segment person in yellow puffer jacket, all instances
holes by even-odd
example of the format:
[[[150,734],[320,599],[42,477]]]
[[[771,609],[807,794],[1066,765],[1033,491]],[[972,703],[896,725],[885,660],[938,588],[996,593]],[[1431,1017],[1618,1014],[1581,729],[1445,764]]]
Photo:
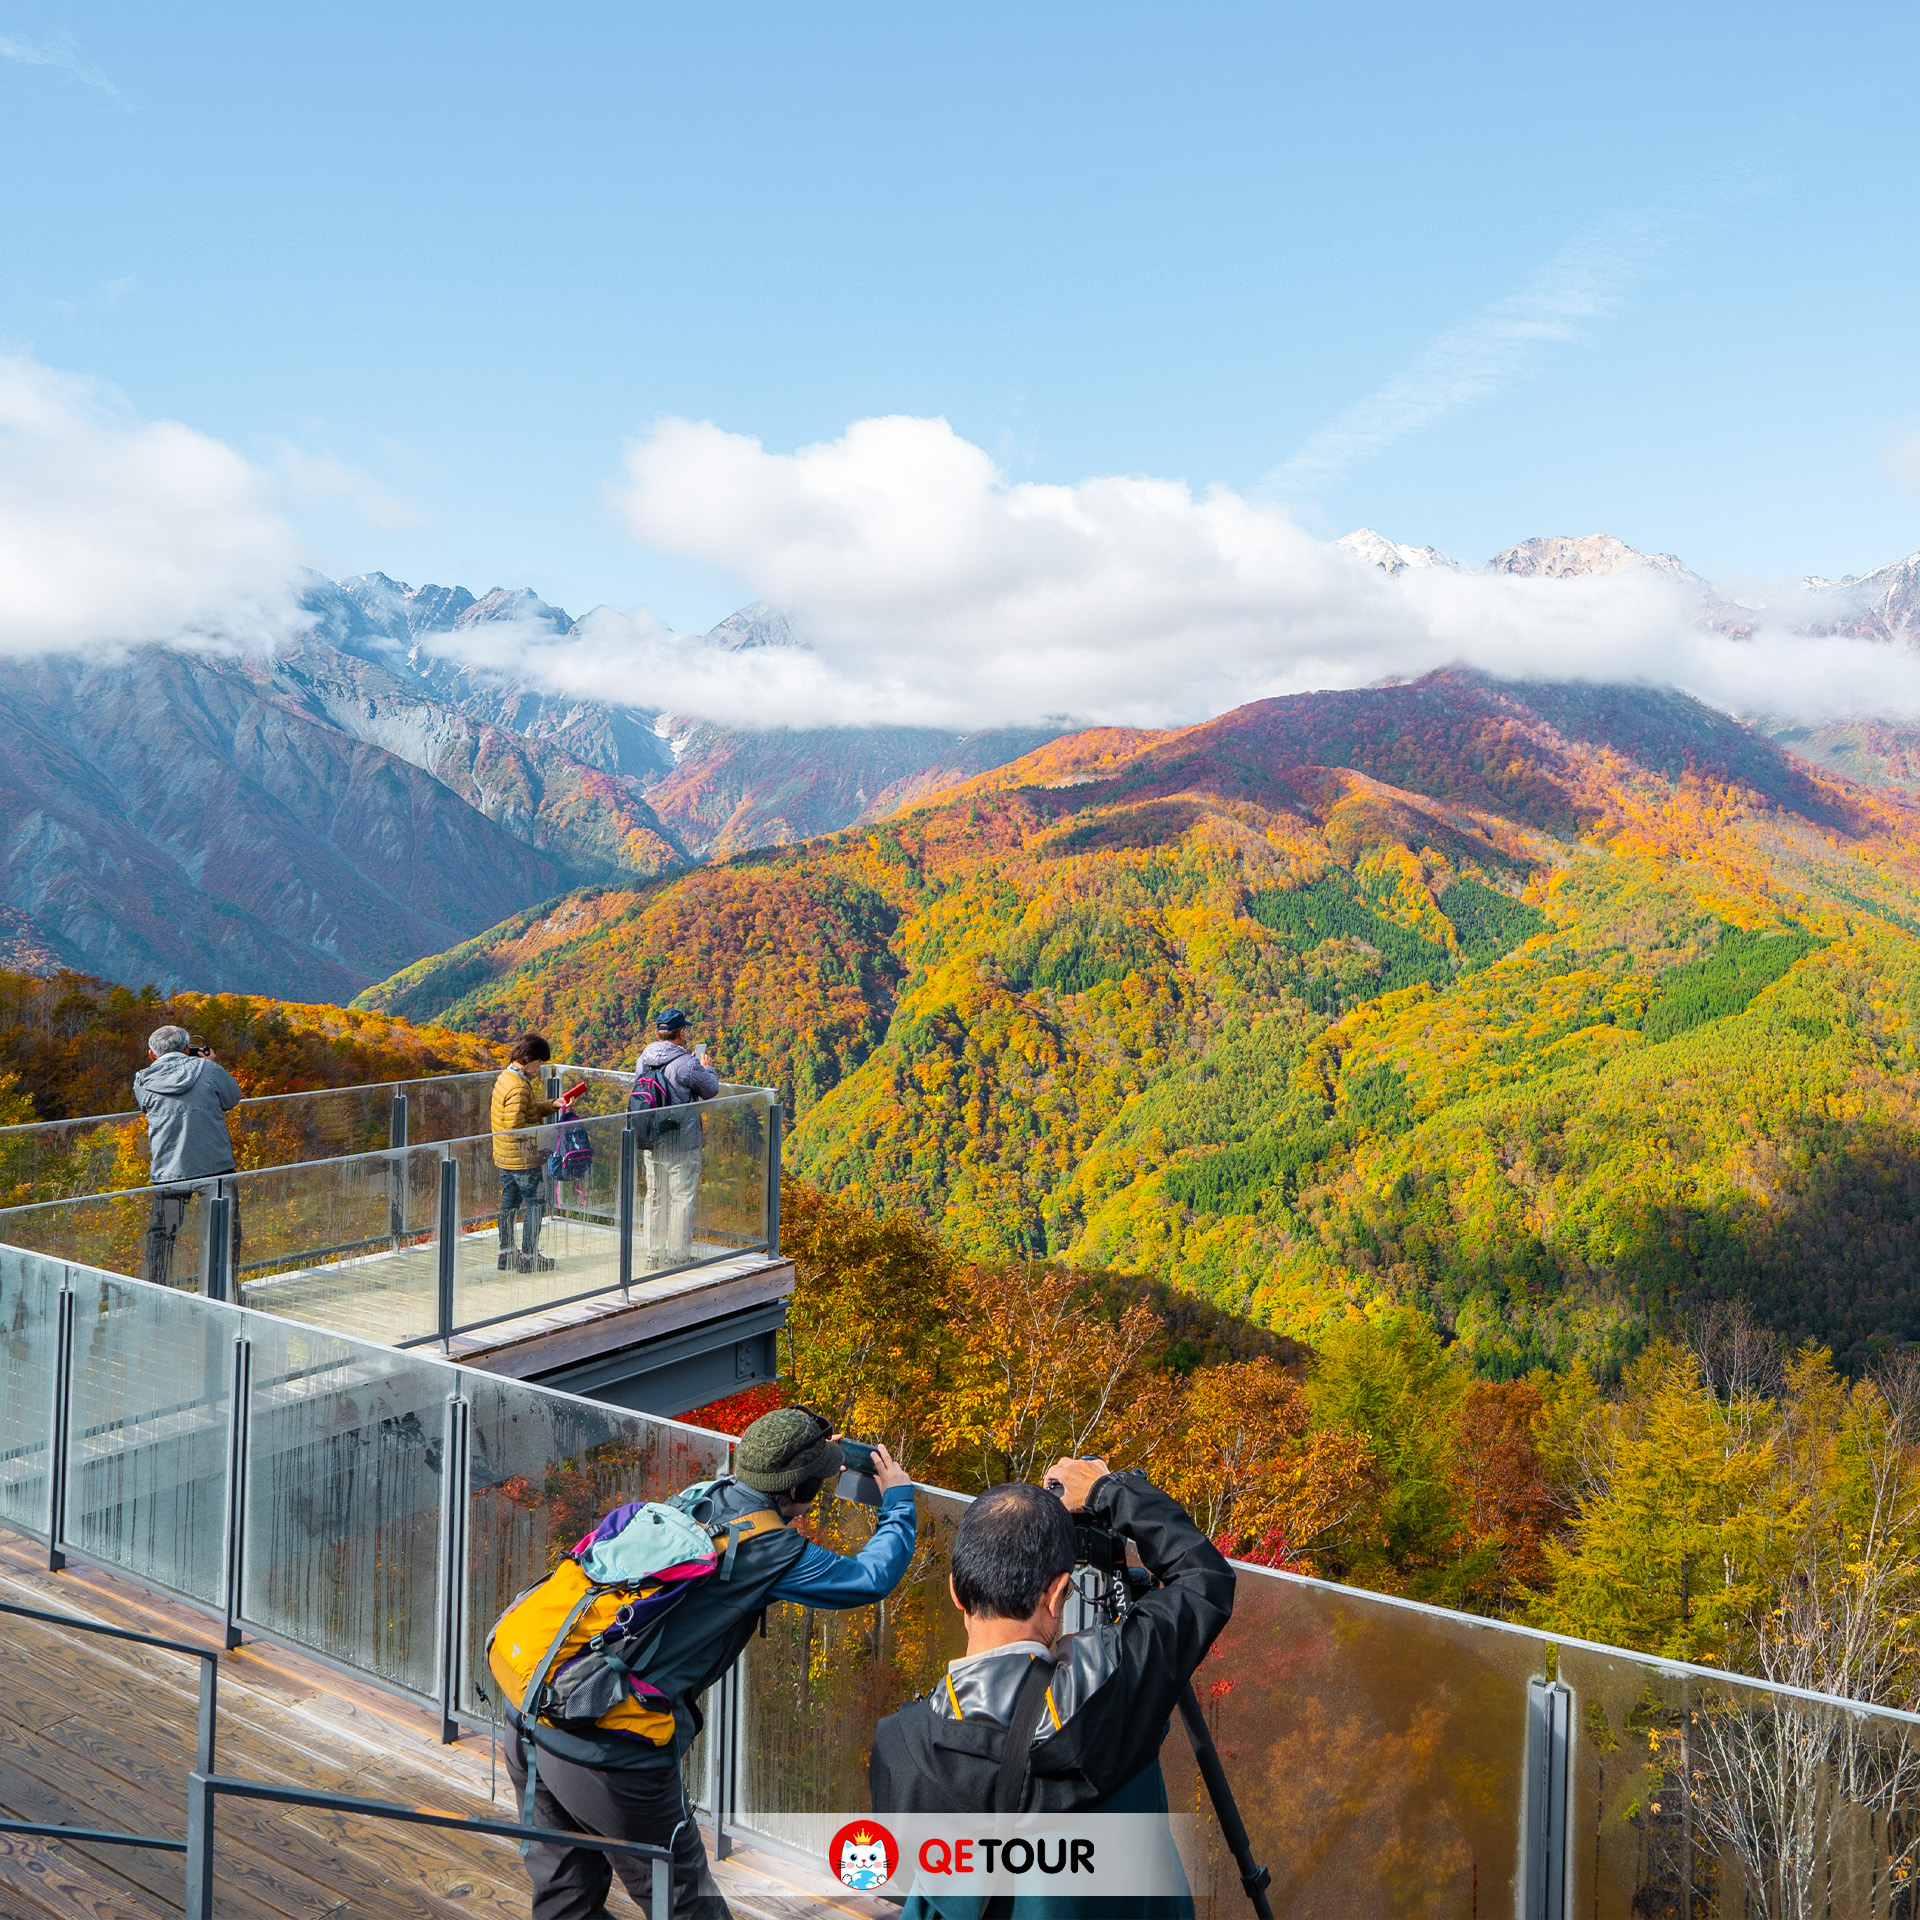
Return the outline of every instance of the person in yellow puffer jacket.
[[[493,1130],[493,1158],[500,1177],[501,1194],[498,1218],[499,1246],[497,1265],[500,1270],[545,1271],[553,1268],[554,1260],[539,1253],[538,1246],[544,1207],[544,1165],[546,1153],[536,1129],[557,1110],[559,1102],[544,1098],[535,1088],[534,1070],[551,1059],[551,1047],[543,1037],[528,1032],[510,1042],[508,1067],[499,1074],[492,1092],[490,1123]],[[516,1258],[513,1247],[513,1221],[516,1211],[522,1215],[520,1250]]]

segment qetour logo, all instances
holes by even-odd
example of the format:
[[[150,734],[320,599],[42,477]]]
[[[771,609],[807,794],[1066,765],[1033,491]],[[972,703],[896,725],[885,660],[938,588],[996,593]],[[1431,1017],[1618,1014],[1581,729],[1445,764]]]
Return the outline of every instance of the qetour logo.
[[[834,1834],[828,1849],[828,1864],[842,1884],[853,1890],[871,1891],[884,1886],[899,1864],[899,1847],[894,1835],[883,1825],[869,1817],[845,1825]]]

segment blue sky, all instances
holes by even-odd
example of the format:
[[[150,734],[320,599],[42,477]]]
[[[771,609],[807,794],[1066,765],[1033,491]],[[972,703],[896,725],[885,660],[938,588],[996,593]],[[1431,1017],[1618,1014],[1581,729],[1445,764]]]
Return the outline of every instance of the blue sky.
[[[1920,213],[1912,124],[1920,71],[1920,10],[1909,7],[771,7],[60,7],[0,0],[0,346],[118,386],[139,415],[181,419],[277,474],[311,556],[333,570],[533,587],[571,608],[645,602],[676,625],[703,626],[735,603],[739,581],[640,545],[609,504],[626,442],[668,416],[708,421],[785,453],[878,414],[942,415],[1019,482],[1139,473],[1283,498],[1320,535],[1362,525],[1476,560],[1531,533],[1609,531],[1728,580],[1861,571],[1920,546]]]

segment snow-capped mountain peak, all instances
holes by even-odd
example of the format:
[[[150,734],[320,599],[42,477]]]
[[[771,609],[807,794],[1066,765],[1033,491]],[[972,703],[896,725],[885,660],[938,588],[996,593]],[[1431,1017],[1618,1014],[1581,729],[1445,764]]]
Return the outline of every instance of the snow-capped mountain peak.
[[[1457,569],[1459,563],[1432,547],[1415,547],[1394,542],[1370,528],[1363,527],[1339,539],[1335,544],[1341,549],[1389,574],[1408,569],[1440,568]]]
[[[1564,578],[1609,574],[1644,568],[1699,587],[1707,585],[1673,554],[1643,554],[1610,534],[1582,536],[1548,536],[1529,539],[1503,551],[1487,563],[1487,570],[1521,576]]]

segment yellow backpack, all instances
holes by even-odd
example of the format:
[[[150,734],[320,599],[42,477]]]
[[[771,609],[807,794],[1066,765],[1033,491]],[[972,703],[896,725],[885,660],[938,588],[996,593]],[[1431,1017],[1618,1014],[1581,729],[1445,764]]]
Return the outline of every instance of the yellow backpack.
[[[669,1615],[709,1577],[729,1575],[733,1550],[741,1541],[785,1525],[776,1513],[762,1509],[709,1527],[690,1519],[680,1504],[708,1491],[705,1483],[680,1495],[672,1505],[630,1503],[609,1513],[540,1583],[522,1593],[499,1617],[488,1637],[485,1657],[500,1698],[510,1704],[523,1725],[536,1722],[578,1731],[597,1729],[665,1747],[674,1736],[673,1700],[638,1677]],[[617,1576],[596,1582],[589,1568]]]

